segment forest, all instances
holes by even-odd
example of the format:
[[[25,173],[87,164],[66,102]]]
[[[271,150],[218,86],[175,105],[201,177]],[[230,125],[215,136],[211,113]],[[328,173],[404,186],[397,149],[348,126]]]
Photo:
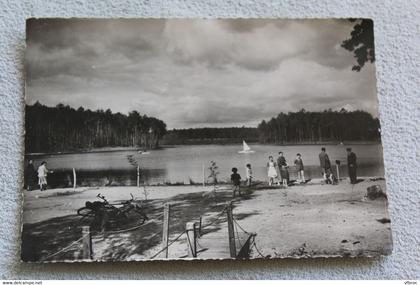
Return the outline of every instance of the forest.
[[[309,112],[303,109],[298,112],[281,113],[277,116],[267,121],[263,120],[257,128],[245,127],[217,128],[201,128],[179,129],[169,130],[163,138],[162,143],[167,145],[176,144],[205,144],[214,143],[218,144],[231,143],[239,143],[243,140],[250,142],[258,142],[264,144],[307,144],[321,142],[364,141],[380,141],[379,124],[379,120],[368,113],[363,111],[354,111],[350,112],[344,109],[338,111],[326,110],[322,112]]]
[[[163,144],[173,145],[182,144],[214,144],[241,143],[243,139],[249,142],[258,142],[259,136],[257,128],[245,127],[226,127],[224,128],[200,128],[178,129],[169,130],[165,135],[162,140]]]
[[[268,121],[263,120],[258,126],[259,142],[264,143],[284,144],[287,143],[304,143],[334,141],[380,141],[380,127],[379,120],[368,113],[363,111],[349,111],[342,109],[339,111],[326,110],[322,112],[309,112],[303,109],[298,112],[280,113],[277,117],[273,117]]]
[[[155,148],[159,147],[159,141],[166,132],[166,124],[157,118],[141,115],[136,111],[132,111],[127,115],[120,113],[112,113],[110,109],[93,111],[82,107],[76,109],[60,104],[55,107],[48,107],[37,102],[33,105],[26,105],[25,125],[26,123],[25,148],[26,153],[41,152],[67,151],[87,149],[103,147],[124,146],[131,146],[146,149]]]
[[[141,115],[135,110],[126,115],[121,113],[113,113],[109,110],[98,110],[94,111],[80,107],[76,109],[60,104],[55,107],[47,107],[38,102],[33,105],[26,105],[26,128],[25,145],[27,153],[83,150],[104,147],[122,147],[127,146],[145,149],[153,149],[163,145],[192,144],[218,144],[239,143],[243,140],[251,143],[256,142],[264,144],[299,144],[323,142],[358,141],[380,141],[379,120],[368,113],[363,111],[348,111],[344,109],[338,111],[326,110],[322,112],[313,112],[302,109],[298,112],[281,113],[267,121],[263,120],[257,128],[247,127],[205,128],[175,129],[167,131],[165,123],[157,118]]]

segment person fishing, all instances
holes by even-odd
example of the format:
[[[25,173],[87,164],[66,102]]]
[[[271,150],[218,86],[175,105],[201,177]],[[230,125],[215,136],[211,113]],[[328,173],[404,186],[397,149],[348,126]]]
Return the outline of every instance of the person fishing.
[[[331,178],[332,172],[331,167],[331,163],[328,155],[326,152],[326,148],[324,147],[321,148],[321,152],[319,155],[320,165],[322,172],[323,177],[325,182],[328,184],[333,184],[333,182]]]

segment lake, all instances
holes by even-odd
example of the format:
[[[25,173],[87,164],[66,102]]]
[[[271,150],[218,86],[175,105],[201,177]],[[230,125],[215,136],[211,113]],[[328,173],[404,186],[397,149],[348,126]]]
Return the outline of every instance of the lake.
[[[256,153],[244,154],[237,153],[242,149],[242,145],[186,145],[169,147],[151,151],[147,154],[140,154],[134,149],[120,149],[113,151],[107,151],[84,153],[53,154],[41,155],[26,155],[26,161],[33,158],[36,168],[44,160],[48,162],[48,168],[55,171],[49,176],[48,181],[51,187],[67,187],[72,185],[72,168],[76,168],[78,184],[82,186],[125,185],[136,185],[136,161],[141,167],[141,182],[148,184],[181,183],[201,183],[203,179],[203,165],[206,179],[209,174],[208,166],[211,160],[215,161],[219,168],[219,181],[229,181],[232,167],[237,167],[241,176],[245,179],[245,165],[250,162],[256,180],[267,180],[267,172],[266,167],[268,156],[272,155],[276,160],[278,151],[283,151],[289,165],[293,165],[296,153],[301,153],[305,168],[305,177],[310,178],[321,177],[320,172],[318,155],[320,151],[321,145],[290,145],[286,146],[250,144],[251,149]],[[382,145],[378,144],[356,144],[354,145],[325,145],[334,170],[336,160],[341,160],[340,177],[347,177],[346,162],[346,148],[351,146],[358,159],[358,176],[384,176]],[[294,179],[293,166],[290,170],[292,179]]]

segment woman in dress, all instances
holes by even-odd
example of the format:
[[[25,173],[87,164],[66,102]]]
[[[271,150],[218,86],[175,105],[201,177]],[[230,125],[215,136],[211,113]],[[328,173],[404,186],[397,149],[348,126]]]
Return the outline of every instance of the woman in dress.
[[[38,173],[38,179],[41,192],[42,191],[47,190],[47,177],[48,173],[53,173],[53,171],[48,170],[47,167],[47,162],[45,161],[43,161],[40,166],[39,166],[37,171]]]
[[[273,185],[274,181],[274,180],[277,176],[276,166],[277,166],[272,156],[269,156],[269,160],[267,164],[268,175],[269,181],[269,186]]]

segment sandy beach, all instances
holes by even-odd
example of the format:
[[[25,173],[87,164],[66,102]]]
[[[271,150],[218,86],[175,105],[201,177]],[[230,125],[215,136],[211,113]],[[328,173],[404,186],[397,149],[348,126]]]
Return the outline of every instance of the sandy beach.
[[[245,231],[256,233],[255,241],[258,251],[254,248],[251,252],[251,258],[265,258],[341,256],[374,256],[391,253],[392,241],[386,198],[372,200],[366,199],[366,188],[372,185],[379,185],[385,192],[385,181],[365,178],[362,182],[352,185],[346,180],[341,181],[339,185],[322,185],[320,180],[313,180],[307,184],[291,186],[287,188],[271,187],[261,184],[241,196],[233,198],[229,185],[221,185],[215,193],[212,186],[159,186],[147,187],[148,200],[143,203],[150,220],[138,230],[117,235],[109,234],[93,237],[94,260],[136,260],[147,259],[156,254],[161,249],[162,209],[164,203],[171,201],[170,239],[177,237],[185,228],[186,222],[197,221],[202,217],[203,224],[213,224],[203,236],[201,244],[208,244],[212,236],[220,240],[214,243],[214,247],[227,246],[228,242],[226,220],[222,212],[227,202],[232,201],[234,217]],[[129,199],[132,192],[136,200],[144,200],[144,189],[135,187],[92,187],[73,189],[69,188],[44,191],[25,191],[24,195],[22,259],[29,261],[37,261],[64,247],[80,237],[80,218],[76,212],[78,208],[83,207],[86,201],[95,201],[97,194],[101,193],[111,202]],[[187,257],[187,239],[183,237],[171,244],[169,258],[174,259]],[[57,256],[52,260],[64,260],[77,259],[81,252],[77,247]],[[197,258],[212,258],[212,243]]]

